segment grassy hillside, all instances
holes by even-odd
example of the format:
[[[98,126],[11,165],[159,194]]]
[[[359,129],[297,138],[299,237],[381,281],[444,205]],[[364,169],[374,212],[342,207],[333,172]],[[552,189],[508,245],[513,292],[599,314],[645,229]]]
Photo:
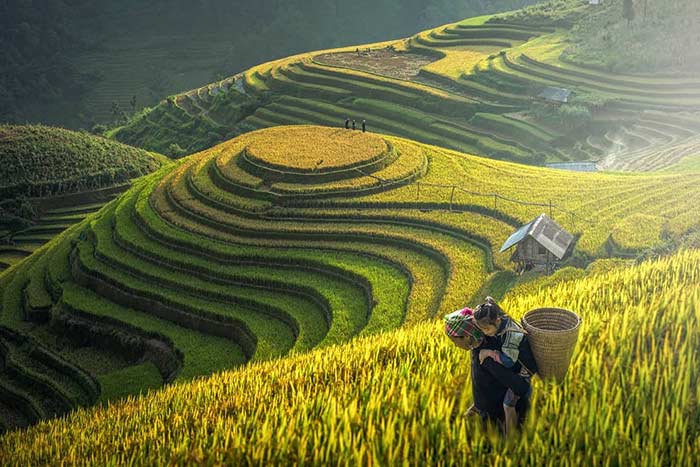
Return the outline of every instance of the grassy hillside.
[[[207,83],[261,62],[302,51],[403,36],[419,29],[476,14],[508,10],[530,4],[534,0],[468,0],[457,3],[443,0],[417,0],[345,1],[271,0],[260,2],[254,0],[193,2],[181,0],[161,0],[148,2],[127,0],[117,3],[104,0],[55,0],[51,2],[1,2],[0,7],[0,109],[0,122],[37,122],[74,128],[92,128],[94,124],[121,120],[123,114],[153,105],[166,96]]]
[[[0,126],[0,233],[0,271],[29,255],[32,251],[55,235],[103,205],[105,201],[126,188],[131,180],[152,172],[169,161],[165,157],[103,138],[53,127],[37,126]]]
[[[56,128],[41,126],[0,126],[0,195],[5,199],[22,195],[30,197],[53,196],[99,188],[120,184],[154,171],[164,163],[162,156],[92,135]]]
[[[242,73],[169,98],[108,135],[148,149],[118,154],[127,162],[97,179],[113,181],[147,150],[164,151],[178,160],[161,166],[161,158],[124,193],[90,216],[67,208],[51,213],[51,221],[73,225],[60,234],[50,226],[29,239],[52,240],[0,275],[0,433],[0,458],[12,465],[65,462],[174,464],[453,464],[692,465],[700,457],[696,352],[698,347],[700,259],[699,80],[679,73],[621,73],[586,62],[574,39],[600,10],[582,1],[557,0],[519,12],[474,18],[424,31],[404,40],[301,54],[258,65]],[[461,416],[470,403],[467,357],[444,337],[437,317],[493,293],[516,319],[535,306],[569,307],[584,317],[577,351],[564,384],[535,381],[533,411],[520,436],[507,440]],[[575,236],[575,250],[551,276],[517,275],[509,253],[498,250],[512,232],[544,211]],[[81,178],[108,166],[106,140],[82,137],[73,147]],[[538,93],[551,86],[573,89],[573,100],[563,105],[542,102]],[[537,167],[552,162],[595,162],[602,172],[583,173]],[[65,174],[63,161],[54,168],[38,165],[47,180],[26,178],[30,188],[50,184],[52,173]],[[345,119],[367,120],[369,132],[341,128]]]
[[[303,54],[263,64],[210,85],[172,97],[109,134],[116,139],[178,157],[255,129],[287,124],[319,124],[340,127],[345,118],[367,119],[370,130],[404,137],[478,155],[536,165],[552,162],[592,161],[602,170],[650,171],[668,167],[697,154],[700,147],[697,132],[700,125],[696,112],[700,109],[700,82],[691,76],[662,74],[632,75],[592,66],[586,59],[573,59],[583,54],[588,29],[604,11],[583,1],[561,0],[506,14],[473,18],[419,33],[407,39]],[[548,103],[537,97],[546,87],[563,87],[574,92],[571,102],[563,105]],[[613,49],[608,53],[622,55],[622,50]]]
[[[697,72],[700,55],[696,46],[700,40],[700,31],[695,20],[700,14],[700,4],[692,0],[678,0],[671,3],[657,0],[640,0],[633,2],[632,16],[628,19],[624,15],[623,0],[614,0],[605,3],[596,13],[580,21],[573,33],[575,42],[567,52],[568,58],[578,63],[598,67],[617,72],[645,72],[678,73],[690,75]]]
[[[64,462],[167,464],[369,464],[589,465],[596,464],[693,465],[700,454],[697,398],[699,377],[696,352],[700,330],[700,296],[695,286],[700,278],[700,254],[695,250],[558,285],[504,302],[505,309],[517,318],[533,307],[552,305],[576,310],[584,318],[577,346],[566,380],[560,385],[535,380],[532,411],[520,435],[506,440],[461,415],[471,402],[467,355],[442,336],[441,326],[433,321],[282,360],[255,364],[238,371],[226,371],[189,384],[177,385],[97,410],[81,410],[62,420],[46,422],[25,432],[9,433],[0,439],[0,453],[12,465]]]
[[[700,198],[698,172],[645,175],[577,174],[488,160],[388,136],[315,126],[292,126],[252,132],[182,160],[139,181],[127,193],[53,241],[0,278],[2,298],[1,328],[35,344],[88,374],[99,383],[102,402],[175,381],[180,382],[243,364],[271,359],[425,321],[501,284],[513,269],[507,254],[496,251],[514,229],[545,211],[579,237],[574,263],[581,264],[622,251],[634,254],[680,246],[700,229],[700,219],[693,208]],[[36,410],[4,408],[3,419],[32,421],[60,411],[56,401],[42,399],[29,381],[8,372],[4,389]],[[76,405],[81,393],[64,386],[86,380],[73,372],[51,389]],[[651,220],[662,226],[654,235],[642,234]],[[8,351],[23,369],[20,348]]]

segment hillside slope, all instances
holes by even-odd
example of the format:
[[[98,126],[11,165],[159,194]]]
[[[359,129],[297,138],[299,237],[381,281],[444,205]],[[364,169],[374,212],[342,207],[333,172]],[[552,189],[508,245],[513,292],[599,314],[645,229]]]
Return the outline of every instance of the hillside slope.
[[[133,179],[152,172],[170,161],[163,156],[92,135],[58,128],[41,126],[15,126],[5,125],[0,127],[0,235],[0,271],[24,258],[38,247],[69,226],[85,217],[87,213],[96,211],[107,201],[126,189]]]
[[[697,399],[700,395],[697,349],[700,344],[700,294],[695,286],[700,280],[700,253],[696,250],[559,285],[503,304],[516,319],[532,307],[557,306],[576,310],[583,318],[578,345],[565,382],[560,385],[535,380],[532,411],[520,435],[507,441],[461,415],[470,403],[467,354],[445,339],[440,324],[431,322],[278,361],[255,364],[241,370],[223,372],[196,382],[172,387],[97,410],[81,410],[62,420],[48,422],[24,432],[8,433],[0,439],[0,454],[12,465],[89,461],[101,464],[136,462],[142,464],[194,463],[207,464],[342,464],[521,465],[546,464],[591,465],[609,462],[621,465],[693,465],[700,455]]]
[[[149,2],[127,0],[117,3],[105,0],[56,0],[49,3],[8,1],[0,3],[0,107],[0,122],[36,122],[73,128],[92,128],[94,124],[121,120],[122,115],[153,105],[168,95],[203,84],[263,61],[305,50],[376,40],[382,37],[399,37],[419,29],[470,15],[509,10],[533,3],[533,0],[467,0],[456,3],[443,0],[382,0],[378,1],[358,0],[351,3],[338,0],[313,1],[305,0],[257,0],[191,2],[183,0],[161,0]],[[366,11],[375,12],[370,19]]]
[[[557,0],[512,13],[470,19],[425,31],[406,39],[296,55],[257,66],[242,73],[168,99],[109,134],[114,138],[176,157],[205,148],[239,134],[261,128],[289,124],[320,124],[339,128],[345,119],[367,120],[370,130],[404,137],[478,155],[536,165],[551,163],[580,163],[595,170],[650,171],[664,169],[699,153],[700,82],[692,75],[669,72],[633,75],[592,66],[584,59],[575,62],[574,46],[584,47],[576,38],[584,34],[586,24],[601,15],[601,10],[580,0]],[[550,99],[552,87],[573,91],[565,103]]]
[[[623,251],[633,255],[676,247],[700,229],[700,219],[693,208],[700,198],[698,172],[646,175],[578,174],[484,159],[388,136],[314,126],[286,126],[252,132],[182,160],[138,181],[127,193],[58,238],[0,278],[1,301],[0,325],[89,373],[100,385],[103,402],[176,381],[181,382],[246,363],[271,359],[429,320],[443,310],[452,310],[505,278],[515,278],[508,254],[497,252],[513,230],[545,211],[578,237],[573,263],[582,264]],[[14,377],[10,391],[20,399],[42,405],[34,387]],[[20,407],[0,414],[7,419],[49,417],[57,404],[48,402],[33,415]],[[54,390],[64,395],[69,390],[59,384]]]
[[[107,187],[123,183],[151,172],[160,167],[165,160],[162,156],[92,135],[63,129],[43,126],[0,126],[0,195],[4,200],[21,195],[29,197],[46,197]]]
[[[623,1],[614,1],[604,2],[598,12],[578,24],[573,34],[575,41],[567,55],[570,59],[579,63],[603,68],[612,71],[627,73],[633,72],[638,73],[660,72],[666,74],[674,73],[689,76],[699,71],[700,57],[697,47],[700,37],[700,31],[695,20],[700,14],[700,4],[693,0],[678,0],[671,2],[645,0],[633,2],[632,18],[625,18]]]

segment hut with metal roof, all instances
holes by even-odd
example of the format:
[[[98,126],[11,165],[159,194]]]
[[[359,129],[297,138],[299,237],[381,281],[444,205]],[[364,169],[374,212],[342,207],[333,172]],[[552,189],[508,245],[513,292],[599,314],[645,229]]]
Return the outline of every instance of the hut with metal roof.
[[[546,87],[537,97],[548,102],[560,104],[568,103],[573,95],[572,91],[568,89],[555,87]]]
[[[521,227],[508,238],[499,251],[503,252],[515,246],[515,251],[510,259],[518,263],[520,272],[531,269],[551,272],[554,266],[568,255],[574,244],[574,236],[565,230],[546,214],[542,214],[531,222]]]

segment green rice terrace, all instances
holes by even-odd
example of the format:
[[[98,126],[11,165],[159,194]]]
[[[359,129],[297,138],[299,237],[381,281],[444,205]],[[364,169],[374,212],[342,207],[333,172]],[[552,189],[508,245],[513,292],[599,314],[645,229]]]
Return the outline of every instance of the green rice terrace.
[[[619,1],[551,0],[514,12],[472,18],[420,32],[404,39],[301,54],[265,63],[211,84],[168,97],[100,137],[41,126],[0,126],[0,465],[90,464],[99,465],[632,465],[696,465],[700,454],[698,400],[700,197],[700,77],[686,69],[644,68],[659,57],[641,63],[637,47],[622,61],[619,43],[604,53],[604,43],[654,30],[664,7],[634,23]],[[514,437],[467,417],[471,374],[464,352],[444,337],[443,314],[482,302],[490,294],[516,319],[535,307],[563,307],[580,314],[577,348],[563,381],[533,380],[532,409]],[[507,245],[544,213],[569,233],[561,261],[551,268],[547,249],[546,275],[527,266]],[[636,57],[639,67],[623,65]]]
[[[101,208],[105,202],[128,188],[131,180],[154,171],[169,161],[163,156],[83,133],[42,126],[0,126],[0,221],[0,271],[22,260],[43,244],[68,227]]]
[[[626,74],[603,70],[573,56],[568,47],[578,38],[577,22],[599,11],[614,16],[616,5],[594,6],[582,1],[562,0],[549,9],[537,5],[515,13],[474,18],[419,33],[403,40],[306,53],[266,63],[207,86],[170,97],[121,128],[114,129],[109,134],[120,141],[179,157],[255,129],[291,124],[317,124],[339,127],[345,119],[367,120],[368,130],[393,135],[487,157],[533,165],[586,162],[599,170],[644,171],[667,169],[697,152],[699,146],[700,81],[693,74],[648,73]],[[551,99],[544,91],[554,88],[572,92],[562,100]]]
[[[250,362],[268,360],[424,321],[482,294],[506,289],[517,280],[507,254],[496,251],[512,231],[545,210],[578,237],[576,261],[583,264],[620,252],[636,253],[673,243],[679,245],[700,228],[694,207],[700,195],[700,173],[689,170],[655,175],[582,174],[485,159],[392,136],[317,126],[283,126],[249,133],[183,159],[135,182],[131,190],[55,238],[25,261],[0,276],[2,299],[0,347],[5,362],[0,389],[4,397],[0,412],[4,427],[21,426],[64,413],[74,407],[112,400],[172,382],[182,382]],[[644,228],[646,222],[655,222],[661,227],[649,236]]]

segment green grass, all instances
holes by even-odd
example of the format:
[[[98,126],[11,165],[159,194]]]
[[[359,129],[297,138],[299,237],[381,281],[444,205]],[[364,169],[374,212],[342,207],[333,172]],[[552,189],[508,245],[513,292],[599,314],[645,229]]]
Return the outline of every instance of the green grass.
[[[170,310],[175,310],[193,315],[192,321],[196,322],[201,318],[217,322],[222,325],[231,323],[235,328],[242,328],[244,333],[249,333],[258,337],[254,350],[256,359],[264,359],[283,355],[293,347],[295,342],[295,332],[286,313],[275,316],[249,306],[242,306],[238,304],[229,304],[182,293],[176,289],[160,285],[156,287],[147,276],[135,276],[99,262],[94,258],[92,249],[87,244],[79,244],[79,251],[81,264],[89,275],[106,278],[117,283],[119,288],[128,294],[140,298],[143,304],[143,311],[149,312],[152,305],[151,300],[164,305]]]
[[[179,251],[171,245],[159,243],[147,237],[131,220],[131,212],[135,198],[120,206],[117,211],[115,233],[120,243],[128,244],[130,249],[137,251],[143,256],[150,255],[154,262],[157,259],[180,271],[198,272],[204,277],[208,276],[219,281],[236,282],[250,282],[262,285],[284,284],[288,287],[317,290],[328,303],[333,311],[331,327],[323,342],[338,342],[351,335],[357,325],[356,321],[350,318],[354,316],[363,317],[366,313],[362,292],[352,283],[333,276],[297,266],[294,277],[290,277],[289,268],[270,268],[262,264],[258,266],[252,265],[220,264],[204,257]]]
[[[493,297],[496,301],[500,301],[515,284],[517,281],[517,276],[511,271],[499,271],[492,274],[479,292],[474,297],[485,297],[489,296]]]
[[[3,163],[0,169],[0,196],[4,199],[13,198],[21,195],[37,197],[59,195],[65,193],[87,191],[104,187],[126,183],[131,179],[151,172],[163,165],[167,161],[164,157],[99,137],[67,130],[42,126],[6,126],[0,126],[0,135],[2,135]]]
[[[97,377],[103,392],[98,403],[105,404],[129,397],[141,396],[149,393],[151,389],[156,389],[162,386],[162,379],[160,373],[153,363],[149,361],[105,374]]]
[[[549,143],[557,136],[541,128],[523,121],[501,115],[482,113],[477,113],[474,117],[471,122],[475,124],[480,124],[486,128],[500,128],[502,132],[511,134],[513,136],[538,141],[541,143]]]
[[[250,175],[236,159],[246,144],[245,136],[163,169],[139,182],[126,194],[66,232],[34,256],[0,278],[3,293],[2,322],[51,342],[47,328],[23,322],[23,296],[36,309],[47,309],[62,324],[72,317],[101,334],[114,331],[122,342],[143,342],[147,335],[168,348],[161,357],[180,361],[149,359],[163,376],[174,374],[177,382],[251,361],[276,358],[418,323],[484,294],[504,296],[515,280],[507,254],[492,253],[521,222],[526,222],[544,208],[513,201],[560,197],[563,189],[584,216],[595,216],[596,222],[579,225],[579,251],[598,257],[609,234],[604,228],[613,219],[645,214],[655,206],[680,232],[683,212],[698,185],[692,176],[632,176],[576,175],[547,170],[548,184],[540,184],[545,170],[465,155],[396,138],[385,137],[398,154],[374,175],[402,174],[424,160],[419,185],[412,183],[366,195],[359,176],[322,184],[286,183]],[[96,365],[102,378],[127,372],[150,388],[148,365],[127,369],[144,361],[135,357],[111,369],[105,364]],[[277,102],[275,110],[296,106],[325,115],[334,108],[350,109],[308,99],[288,98]],[[305,196],[260,201],[249,197],[271,189],[302,190]],[[347,187],[342,197],[317,197],[332,185]],[[211,336],[236,324],[241,331],[224,339]],[[114,401],[123,396],[113,385],[103,397]],[[194,331],[203,322],[218,322],[222,328]],[[471,190],[455,192],[450,202],[452,182]],[[689,199],[677,200],[678,190],[689,194]],[[78,353],[73,355],[78,363],[90,354]],[[627,231],[635,233],[639,222],[631,222]],[[643,237],[638,245],[655,247]],[[489,197],[495,191],[509,196]],[[404,119],[419,117],[408,112]],[[264,132],[249,138],[264,138]],[[566,218],[566,227],[576,226]],[[291,128],[283,131],[309,131]]]
[[[29,254],[29,252],[25,252],[12,250],[7,250],[0,248],[0,262],[9,266],[17,263],[21,261],[26,258]]]
[[[185,381],[195,377],[209,374],[223,369],[230,368],[244,364],[247,359],[240,346],[228,339],[204,334],[178,326],[168,321],[156,318],[146,313],[120,306],[97,295],[91,290],[66,281],[63,285],[62,302],[86,313],[116,321],[120,321],[143,331],[156,333],[168,337],[184,356],[186,363],[178,374],[175,381]],[[112,394],[106,393],[105,398],[113,398]]]
[[[109,212],[110,218],[93,226],[97,241],[96,252],[101,260],[115,269],[137,275],[159,286],[178,290],[179,294],[203,297],[226,304],[245,303],[254,310],[268,310],[279,313],[282,309],[289,310],[288,319],[298,324],[299,331],[294,348],[298,350],[307,350],[318,344],[325,336],[328,329],[324,326],[325,320],[323,313],[315,303],[298,296],[291,295],[283,290],[267,289],[263,295],[257,289],[229,284],[214,284],[204,279],[189,277],[183,281],[182,271],[175,271],[143,260],[115,245],[112,240],[112,232],[109,225],[113,213]],[[285,342],[280,338],[279,343]]]
[[[412,138],[425,142],[429,142],[471,153],[493,155],[502,158],[517,160],[528,160],[533,156],[517,144],[504,139],[497,135],[488,136],[486,130],[463,124],[455,123],[440,116],[419,111],[410,107],[389,103],[375,99],[354,99],[351,104],[332,104],[311,99],[299,99],[286,96],[278,101],[260,110],[255,114],[278,124],[293,124],[312,123],[333,125],[343,120],[343,115],[360,113],[367,118],[370,131],[381,131],[393,135],[409,134]]]
[[[528,457],[541,464],[564,453],[573,465],[653,463],[692,465],[697,457],[697,407],[692,403],[699,375],[692,363],[697,338],[699,297],[696,288],[699,252],[688,251],[666,258],[558,285],[502,302],[515,319],[541,304],[572,309],[583,318],[575,351],[563,383],[533,380],[533,409],[517,438],[501,438],[496,429],[459,416],[472,402],[467,391],[457,392],[455,388],[470,388],[469,372],[463,367],[465,354],[442,335],[442,323],[432,322],[300,356],[284,361],[267,362],[232,372],[227,372],[184,386],[173,387],[110,409],[77,413],[73,417],[2,438],[0,450],[25,465],[45,459],[65,460],[68,446],[77,451],[69,461],[76,462],[98,452],[102,463],[125,463],[133,456],[149,455],[147,461],[154,464],[197,462],[235,464],[250,462],[265,464],[292,462],[324,465],[344,463],[421,464],[427,457],[431,462],[487,464],[497,459],[504,463],[517,463]],[[105,449],[104,442],[82,435],[86,427],[112,442],[113,449]],[[316,438],[330,440],[322,446],[304,441]],[[167,435],[180,442],[156,444]],[[259,409],[272,404],[280,409],[274,413]],[[290,391],[279,390],[292,381],[296,383]],[[234,434],[250,431],[243,442]],[[155,446],[144,455],[143,445]],[[231,417],[244,412],[252,417]],[[642,442],[652,438],[653,446]],[[126,453],[119,447],[131,446]]]
[[[163,103],[145,118],[120,130],[117,137],[164,150],[174,140],[188,151],[199,150],[232,136],[256,129],[285,124],[308,124],[341,125],[345,116],[359,113],[371,119],[370,129],[466,152],[539,165],[546,161],[601,159],[607,152],[587,145],[588,137],[597,132],[592,128],[573,135],[560,123],[534,113],[519,121],[500,114],[507,112],[529,113],[535,97],[544,86],[573,87],[577,92],[577,103],[595,108],[603,106],[631,110],[686,108],[694,101],[695,87],[691,79],[681,79],[675,84],[670,78],[613,74],[571,64],[562,57],[572,36],[571,26],[595,10],[577,2],[561,1],[518,12],[475,18],[425,31],[407,40],[391,44],[397,49],[427,54],[440,59],[421,70],[417,81],[430,85],[388,78],[375,73],[365,73],[346,67],[323,66],[313,61],[314,53],[302,54],[257,66],[241,74],[251,99],[221,100],[216,108],[218,125],[201,118],[213,104],[207,86],[192,93],[198,116],[188,116],[181,108]],[[460,53],[465,54],[480,41],[497,40],[506,55],[481,61],[470,55],[470,68],[460,71]],[[460,41],[472,41],[470,46],[451,47]],[[657,163],[639,166],[644,170],[656,169]],[[437,125],[425,125],[428,120],[441,120]],[[464,120],[481,113],[467,125]],[[611,126],[620,126],[613,118]],[[420,45],[421,39],[431,45]],[[526,61],[525,55],[537,61]],[[478,63],[472,72],[474,59]]]
[[[579,179],[425,147],[394,138],[406,152],[373,174],[388,181],[360,177],[317,184],[270,180],[232,158],[224,168],[214,162],[226,150],[217,148],[153,175],[79,228],[61,236],[59,241],[0,278],[3,295],[2,320],[21,330],[33,331],[22,319],[23,293],[32,307],[50,309],[55,302],[91,322],[105,321],[117,328],[155,333],[186,358],[177,381],[245,363],[251,355],[246,343],[212,337],[150,314],[153,302],[165,303],[176,316],[216,320],[236,319],[257,338],[253,361],[275,358],[413,324],[484,294],[513,299],[508,291],[535,293],[580,279],[588,273],[566,267],[547,279],[514,276],[506,254],[492,253],[515,227],[544,210],[547,199],[581,215],[580,219],[557,213],[580,238],[579,250],[591,257],[601,256],[611,232],[618,253],[660,247],[666,234],[680,238],[698,223],[673,192],[687,190],[688,200],[697,193],[697,182],[689,172],[687,178],[620,177]],[[563,142],[562,134],[527,113],[531,96],[544,84],[575,85],[586,100],[607,99],[612,105],[654,106],[670,95],[674,104],[688,96],[660,87],[647,93],[649,81],[625,88],[628,77],[597,81],[594,72],[560,72],[545,65],[558,60],[565,31],[552,29],[571,18],[567,13],[524,28],[514,16],[505,23],[485,23],[489,17],[419,35],[445,57],[457,41],[518,40],[531,35],[543,35],[502,55],[480,62],[473,74],[425,73],[429,86],[314,63],[307,55],[262,66],[244,75],[252,98],[216,98],[203,88],[182,104],[164,103],[117,132],[117,137],[163,147],[176,141],[189,152],[242,132],[273,125],[313,123],[340,126],[347,115],[368,119],[370,131],[404,136],[472,153],[533,164],[562,157],[591,158],[606,154],[603,138],[566,141],[561,154],[552,147]],[[104,400],[113,400],[162,383],[151,361],[103,373]],[[671,145],[690,131],[692,118],[664,123],[661,116],[621,132],[629,149],[645,150],[658,142]],[[81,210],[52,211],[49,224],[24,234],[24,241],[37,242],[82,216]],[[659,228],[640,237],[638,225],[652,220]],[[517,56],[521,51],[532,55],[544,65]],[[503,90],[508,106],[493,104]],[[72,272],[68,258],[72,251],[76,261]],[[454,183],[469,191],[449,191]],[[537,207],[512,200],[537,201]],[[695,170],[695,163],[685,162],[684,169]],[[659,162],[651,156],[646,162],[650,167]],[[518,118],[498,112],[517,111]]]
[[[382,257],[384,248],[392,245],[392,241],[382,240],[383,235],[374,240],[368,232],[376,230],[381,234],[374,226],[358,226],[357,231],[352,233],[338,232],[334,229],[319,228],[315,222],[308,228],[298,228],[296,223],[276,222],[274,228],[266,221],[258,222],[245,219],[226,218],[225,212],[192,200],[182,187],[176,187],[181,193],[172,192],[171,196],[176,199],[177,204],[172,205],[177,215],[166,215],[171,222],[185,226],[209,237],[229,243],[247,244],[253,246],[300,247],[306,241],[313,240],[314,244],[321,246],[325,245],[332,250],[346,250]],[[405,284],[398,290],[407,291],[408,285],[402,277],[401,269],[397,270],[387,265],[365,259],[360,262],[352,261],[352,270],[367,278],[372,285],[373,295],[377,294],[376,300],[380,306],[372,310],[372,315],[363,332],[373,332],[386,327],[393,327],[403,322],[405,295],[398,297],[394,295],[398,284]],[[314,254],[312,258],[321,260],[324,255]],[[206,219],[210,219],[205,225],[196,225]],[[376,243],[383,247],[367,245],[363,243]],[[394,291],[393,293],[387,289],[390,284]],[[341,267],[346,268],[347,264],[343,262]],[[251,239],[256,237],[261,239],[256,241]],[[386,301],[380,298],[386,296]]]

